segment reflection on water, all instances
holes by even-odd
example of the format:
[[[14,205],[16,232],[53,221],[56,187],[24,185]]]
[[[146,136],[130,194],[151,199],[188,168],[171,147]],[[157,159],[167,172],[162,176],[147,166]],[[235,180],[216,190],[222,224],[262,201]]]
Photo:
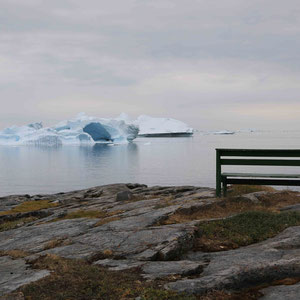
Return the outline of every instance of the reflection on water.
[[[283,132],[277,133],[265,132],[263,133],[246,133],[227,136],[217,135],[204,135],[198,134],[193,137],[177,138],[140,138],[129,144],[123,145],[113,145],[98,144],[94,146],[63,146],[55,148],[51,147],[30,147],[22,146],[16,147],[0,146],[0,195],[23,193],[33,194],[38,193],[48,193],[65,191],[118,182],[136,182],[151,185],[194,185],[215,187],[215,147],[240,148],[300,148],[300,132]],[[298,172],[298,168],[284,168],[283,172]],[[243,172],[246,167],[239,167]]]
[[[84,146],[78,147],[74,146],[64,147],[28,147],[24,146],[20,147],[0,147],[0,195],[14,194],[19,193],[47,193],[77,189],[116,182],[128,182],[137,181],[139,166],[139,145],[134,143],[129,144],[113,146],[102,144],[98,144],[94,146]]]

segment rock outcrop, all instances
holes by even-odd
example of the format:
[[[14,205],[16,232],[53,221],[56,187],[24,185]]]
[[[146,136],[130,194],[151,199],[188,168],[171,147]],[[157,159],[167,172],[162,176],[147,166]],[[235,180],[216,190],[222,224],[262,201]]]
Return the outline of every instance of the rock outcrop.
[[[176,224],[162,225],[169,216],[177,212],[189,213],[206,208],[222,200],[216,199],[214,189],[188,186],[172,187],[149,187],[138,184],[115,184],[71,192],[48,195],[24,195],[4,197],[0,199],[0,226],[6,222],[15,222],[13,228],[0,231],[0,297],[23,285],[49,275],[49,270],[34,270],[30,268],[30,262],[42,255],[52,254],[71,259],[84,259],[96,265],[100,265],[116,271],[120,271],[138,267],[143,277],[147,279],[166,278],[177,275],[164,286],[168,289],[200,295],[215,290],[238,291],[289,277],[300,278],[300,226],[288,228],[275,237],[262,242],[234,250],[207,253],[193,250],[198,221],[192,220]],[[289,286],[279,286],[267,288],[261,291],[265,294],[264,299],[297,299],[294,295],[300,295],[300,284]],[[29,201],[48,201],[49,207],[34,211],[17,211],[16,207]],[[23,255],[17,258],[12,256],[13,251],[22,251]],[[249,198],[252,202],[257,203],[260,193]],[[286,209],[298,210],[298,205]]]

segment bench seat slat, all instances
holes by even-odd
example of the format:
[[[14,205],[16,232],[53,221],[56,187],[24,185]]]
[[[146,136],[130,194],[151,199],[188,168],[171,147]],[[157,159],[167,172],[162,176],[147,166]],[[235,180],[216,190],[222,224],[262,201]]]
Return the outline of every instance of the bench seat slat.
[[[221,176],[230,177],[242,177],[259,178],[300,178],[300,174],[270,174],[252,173],[229,173],[225,172],[221,174]]]
[[[222,165],[247,165],[266,166],[300,166],[300,160],[284,159],[220,159],[221,166]]]

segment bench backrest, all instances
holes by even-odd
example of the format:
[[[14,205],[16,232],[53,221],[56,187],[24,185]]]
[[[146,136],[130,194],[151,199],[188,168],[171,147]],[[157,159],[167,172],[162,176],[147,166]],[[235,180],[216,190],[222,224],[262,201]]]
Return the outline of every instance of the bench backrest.
[[[217,161],[217,165],[246,165],[269,166],[300,166],[300,159],[286,159],[287,158],[291,158],[300,157],[300,149],[292,149],[288,150],[282,149],[228,149],[216,148]],[[222,158],[224,157],[245,157],[243,158]],[[255,158],[248,158],[251,157],[264,157],[259,159]],[[275,157],[278,159],[269,159]],[[284,157],[285,159],[279,159]]]

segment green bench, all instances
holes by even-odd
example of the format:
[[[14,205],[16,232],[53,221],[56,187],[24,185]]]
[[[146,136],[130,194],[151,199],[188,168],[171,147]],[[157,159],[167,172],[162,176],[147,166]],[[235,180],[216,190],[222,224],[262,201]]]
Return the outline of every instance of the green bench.
[[[282,174],[250,173],[238,173],[222,172],[222,165],[251,166],[300,166],[300,159],[293,159],[296,158],[300,158],[300,149],[287,150],[275,149],[230,149],[216,148],[216,193],[217,197],[221,197],[222,187],[223,189],[223,196],[226,196],[228,184],[262,185],[287,186],[300,186],[300,174]]]

